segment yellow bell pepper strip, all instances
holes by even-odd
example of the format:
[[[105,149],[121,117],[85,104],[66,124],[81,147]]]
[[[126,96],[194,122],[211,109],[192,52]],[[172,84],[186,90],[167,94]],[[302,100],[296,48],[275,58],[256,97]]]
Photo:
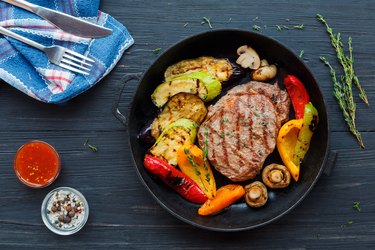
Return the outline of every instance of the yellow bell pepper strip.
[[[293,160],[294,164],[299,165],[303,160],[309,148],[311,139],[319,121],[318,112],[311,102],[307,103],[305,107],[302,127],[298,135],[298,137],[297,142],[295,146]]]
[[[188,176],[195,181],[208,198],[208,199],[212,199],[216,194],[216,184],[213,173],[207,159],[205,161],[204,158],[203,151],[199,147],[195,145],[186,145],[179,148],[177,152],[177,163],[182,172]]]
[[[289,121],[283,125],[279,131],[277,139],[277,148],[281,158],[284,164],[288,169],[292,176],[295,181],[298,181],[299,178],[300,166],[299,164],[296,165],[293,161],[294,152],[295,146],[297,142],[298,135],[303,123],[303,119],[297,119],[299,120],[294,119]]]
[[[244,196],[246,192],[244,188],[240,185],[236,184],[229,184],[224,186],[223,186],[217,190],[216,196],[212,199],[207,200],[198,210],[198,214],[202,216],[206,216],[213,215],[221,211],[225,208],[231,205],[239,199],[243,197]]]

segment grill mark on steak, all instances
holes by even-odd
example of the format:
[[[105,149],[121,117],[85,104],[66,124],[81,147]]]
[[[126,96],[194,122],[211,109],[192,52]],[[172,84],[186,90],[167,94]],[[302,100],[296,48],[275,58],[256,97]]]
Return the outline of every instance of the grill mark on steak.
[[[275,106],[276,106],[276,110],[278,115],[278,119],[280,123],[280,125],[285,122],[289,119],[289,115],[290,99],[288,94],[285,90],[281,90],[278,85],[277,82],[273,85],[266,83],[254,81],[249,82],[244,84],[238,85],[234,87],[227,92],[227,95],[235,95],[237,94],[255,92],[266,96],[271,99]]]
[[[266,136],[267,136],[266,130],[264,129],[262,130],[263,134],[262,132],[263,141],[265,142],[266,148],[270,148],[269,147],[268,141]],[[264,114],[265,108],[266,107],[262,106],[261,107],[262,114]],[[264,126],[264,124],[260,124],[263,126]]]
[[[226,141],[225,137],[224,132],[225,131],[223,127],[224,127],[223,118],[222,120],[224,110],[220,110],[220,117],[218,117],[222,119],[219,119],[220,128],[219,137],[220,137],[222,142],[221,145],[221,149],[223,153],[224,157],[225,164],[229,164],[228,154],[227,152]]]

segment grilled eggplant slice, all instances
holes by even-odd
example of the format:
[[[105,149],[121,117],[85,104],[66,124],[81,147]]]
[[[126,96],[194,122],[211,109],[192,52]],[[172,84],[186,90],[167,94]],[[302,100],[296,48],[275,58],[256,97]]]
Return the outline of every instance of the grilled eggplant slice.
[[[155,143],[151,148],[149,152],[156,157],[161,159],[170,164],[176,166],[177,164],[177,152],[180,147],[189,145],[194,144],[195,139],[197,134],[197,130],[199,126],[197,123],[189,119],[182,118],[167,126],[160,136],[158,138]]]
[[[151,96],[153,102],[156,106],[160,108],[173,96],[178,93],[189,93],[194,94],[200,97],[205,102],[213,100],[217,96],[221,93],[222,87],[221,83],[217,78],[206,72],[194,72],[179,76],[161,84],[157,87]]]
[[[195,95],[187,93],[180,93],[173,96],[165,105],[162,110],[155,119],[152,124],[151,129],[151,134],[155,139],[159,137],[162,132],[168,125],[177,120],[181,118],[187,118],[193,120],[200,125],[207,113],[207,110],[204,103],[200,98]]]
[[[193,59],[189,59],[181,61],[168,67],[165,72],[164,76],[167,82],[177,76],[189,73],[198,71],[202,72],[208,72],[216,77],[219,81],[223,82],[228,80],[232,74],[233,70],[232,64],[226,59],[219,59],[207,56],[204,56]]]

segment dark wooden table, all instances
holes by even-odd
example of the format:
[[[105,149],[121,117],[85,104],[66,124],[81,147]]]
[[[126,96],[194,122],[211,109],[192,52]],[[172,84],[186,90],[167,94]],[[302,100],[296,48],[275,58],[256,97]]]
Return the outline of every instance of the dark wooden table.
[[[62,106],[47,105],[34,100],[4,83],[0,84],[0,249],[42,248],[155,249],[269,249],[273,248],[288,249],[333,249],[375,249],[375,169],[375,45],[375,3],[371,1],[296,1],[245,1],[217,0],[159,1],[143,0],[125,1],[107,0],[102,2],[101,9],[110,14],[126,25],[137,43],[126,53],[113,72],[95,87]],[[123,75],[144,72],[157,56],[152,50],[159,48],[163,51],[176,42],[190,35],[209,30],[209,26],[201,23],[203,17],[210,18],[213,29],[228,28],[254,29],[256,24],[260,28],[259,32],[277,39],[298,54],[303,50],[303,58],[318,80],[327,100],[331,135],[331,149],[338,152],[337,163],[330,176],[322,176],[308,197],[296,208],[278,221],[259,229],[234,233],[219,233],[197,229],[176,219],[156,203],[140,182],[132,165],[125,128],[112,116],[111,108]],[[353,136],[349,133],[339,108],[332,94],[332,82],[327,69],[319,60],[320,55],[326,56],[336,66],[335,55],[323,26],[316,19],[316,13],[322,14],[334,29],[341,32],[344,39],[351,35],[353,40],[356,71],[368,95],[371,106],[367,106],[357,100],[358,126],[367,149],[360,149]],[[74,236],[62,237],[51,233],[44,225],[40,216],[40,206],[45,195],[52,189],[60,186],[72,186],[84,193],[90,204],[90,218],[84,229]],[[20,183],[15,176],[13,169],[13,157],[18,148],[25,142],[34,139],[44,140],[55,146],[62,156],[62,173],[53,185],[41,190],[33,190]],[[125,90],[121,103],[121,110],[126,111],[130,103],[132,94],[137,86],[133,81]],[[277,30],[276,25],[294,26],[304,24],[304,29]],[[96,153],[82,146],[87,139],[100,150]],[[360,202],[360,212],[352,208],[355,201]]]

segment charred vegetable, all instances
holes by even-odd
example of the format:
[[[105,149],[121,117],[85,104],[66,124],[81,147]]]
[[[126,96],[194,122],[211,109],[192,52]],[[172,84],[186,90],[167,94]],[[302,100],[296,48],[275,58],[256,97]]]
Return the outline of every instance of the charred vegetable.
[[[299,119],[303,118],[304,114],[305,105],[310,102],[309,101],[309,96],[302,82],[296,77],[292,75],[287,75],[284,79],[284,84],[291,99],[295,114],[296,119]]]
[[[194,203],[202,204],[208,199],[196,183],[183,173],[167,163],[160,159],[146,154],[144,161],[144,165],[147,170],[152,174],[156,176],[161,179],[161,180],[180,194],[186,199]]]
[[[228,81],[231,76],[232,76],[233,72],[233,65],[226,59],[218,59],[211,57],[204,56],[194,59],[189,59],[181,61],[168,67],[164,75],[167,82],[173,79],[178,76],[189,73],[198,71],[203,72],[207,72],[216,77],[220,81]]]
[[[252,183],[245,186],[246,193],[245,196],[246,203],[250,206],[256,208],[263,206],[264,206],[268,199],[268,196],[267,189],[264,184],[258,181],[256,181]]]
[[[158,114],[157,118],[153,121],[151,133],[154,138],[158,138],[162,132],[168,125],[177,120],[181,118],[185,118],[190,119],[194,121],[199,124],[201,123],[206,115],[207,111],[203,101],[198,97],[192,94],[184,93],[180,93],[173,96],[167,103],[163,108],[162,112]]]
[[[137,137],[140,140],[144,143],[147,144],[151,145],[155,143],[156,140],[157,139],[152,136],[152,122],[150,121],[143,126]]]
[[[240,185],[234,184],[229,184],[227,185],[222,187],[217,190],[216,196],[212,199],[207,200],[199,209],[198,212],[199,215],[204,216],[213,215],[218,213],[238,200],[243,197],[245,193],[245,189]]]
[[[207,102],[212,100],[221,93],[222,86],[219,80],[214,76],[206,72],[193,72],[191,73],[176,77],[170,80],[159,85],[155,90],[151,96],[153,103],[159,108],[163,106],[170,98],[176,94],[181,93],[189,93],[194,94],[200,97],[203,101]]]
[[[262,180],[264,184],[270,188],[284,188],[288,186],[290,184],[291,176],[288,170],[285,166],[278,164],[270,164],[263,169],[262,176]]]
[[[315,108],[311,103],[306,104],[305,107],[304,116],[303,120],[302,127],[298,135],[298,138],[295,147],[294,151],[293,160],[294,164],[299,165],[303,160],[309,148],[311,139],[314,132],[317,126],[319,121],[318,112]]]
[[[269,65],[268,61],[266,59],[262,59],[260,63],[260,67],[252,72],[251,75],[252,79],[256,81],[267,81],[273,79],[277,74],[277,69],[276,65]]]
[[[195,181],[209,199],[212,199],[216,194],[216,185],[213,173],[207,159],[205,161],[204,153],[200,148],[195,145],[187,145],[189,146],[184,146],[179,149],[177,153],[177,161],[178,165],[182,172],[189,176],[189,177]]]
[[[197,131],[199,125],[195,122],[189,119],[182,118],[168,125],[156,141],[149,151],[152,155],[165,161],[169,164],[176,166],[177,164],[177,150],[184,145],[188,145],[193,144],[196,137]]]
[[[224,85],[228,85],[235,82],[239,80],[245,76],[245,72],[244,68],[243,68],[239,65],[233,62],[231,62],[232,68],[233,68],[231,76],[226,80],[221,82]]]

